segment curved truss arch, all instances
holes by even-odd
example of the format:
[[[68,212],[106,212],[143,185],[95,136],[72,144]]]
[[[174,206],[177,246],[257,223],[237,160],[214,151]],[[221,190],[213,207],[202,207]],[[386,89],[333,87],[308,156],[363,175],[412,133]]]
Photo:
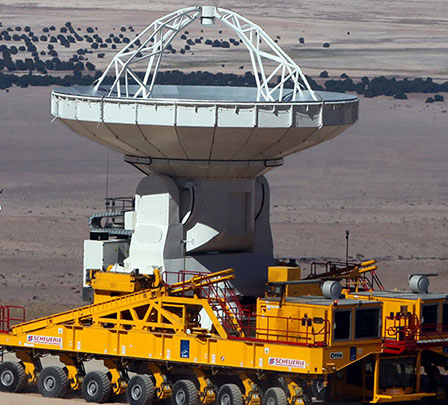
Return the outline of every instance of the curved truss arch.
[[[105,97],[115,94],[119,97],[138,98],[146,99],[151,97],[163,55],[176,35],[194,21],[199,18],[214,22],[218,20],[235,32],[249,51],[253,72],[257,86],[257,101],[295,101],[298,94],[308,91],[314,100],[318,99],[300,68],[269,36],[262,28],[249,20],[234,12],[226,9],[216,7],[192,7],[178,10],[156,20],[117,53],[95,85],[95,91],[105,90]],[[132,69],[132,64],[148,60],[143,78]],[[114,80],[110,88],[104,89],[102,84],[108,75],[112,75]],[[293,90],[285,93],[287,83],[293,83]],[[266,66],[270,63],[275,66],[271,69]],[[268,50],[262,49],[263,43]],[[272,82],[278,77],[276,84]]]

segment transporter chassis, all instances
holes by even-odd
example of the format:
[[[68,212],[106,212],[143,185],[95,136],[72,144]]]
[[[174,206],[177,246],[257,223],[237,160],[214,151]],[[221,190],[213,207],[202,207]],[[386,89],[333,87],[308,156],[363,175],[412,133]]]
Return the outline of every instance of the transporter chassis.
[[[91,270],[90,282],[95,292],[94,304],[47,317],[14,325],[22,316],[12,316],[20,307],[2,306],[0,345],[5,351],[13,352],[20,361],[0,363],[0,390],[19,393],[26,384],[36,384],[40,393],[47,397],[62,397],[70,390],[80,390],[86,402],[106,402],[112,395],[126,394],[129,404],[148,404],[171,397],[173,405],[218,403],[224,405],[261,404],[283,405],[310,404],[312,396],[322,398],[329,377],[368,357],[375,359],[375,382],[369,403],[416,400],[435,395],[413,390],[394,395],[382,395],[378,391],[380,353],[384,352],[383,340],[379,332],[358,340],[338,341],[332,331],[336,329],[334,314],[341,309],[355,312],[360,308],[367,311],[382,310],[379,302],[343,299],[335,300],[308,296],[304,299],[286,296],[299,286],[309,288],[310,280],[293,282],[271,282],[265,297],[257,299],[257,309],[242,307],[228,281],[235,277],[231,269],[206,275],[178,272],[179,282],[170,285],[163,281],[157,269],[152,276]],[[40,359],[47,354],[58,356],[65,367],[42,367]],[[92,359],[101,360],[108,371],[85,372],[84,363]],[[289,316],[298,309],[306,312],[299,318]],[[280,297],[274,293],[278,284],[282,285]],[[275,267],[269,270],[284,271],[292,268]],[[418,354],[417,367],[421,358]]]
[[[179,404],[211,403],[218,400],[234,403],[260,404],[263,393],[280,403],[306,404],[310,402],[311,388],[311,367],[321,375],[323,352],[330,350],[324,344],[329,332],[327,322],[317,332],[309,330],[309,337],[290,334],[277,334],[277,340],[246,337],[237,318],[241,318],[243,308],[229,301],[230,288],[220,286],[233,277],[232,271],[223,271],[205,276],[197,276],[170,286],[162,282],[157,271],[153,277],[120,275],[117,284],[126,279],[130,288],[150,287],[117,298],[105,299],[98,290],[99,303],[10,327],[11,331],[0,334],[0,345],[7,351],[14,352],[19,359],[19,363],[6,362],[1,364],[0,379],[1,388],[6,391],[19,391],[27,384],[37,383],[41,395],[52,397],[62,397],[70,390],[82,390],[83,397],[89,402],[104,402],[112,395],[118,395],[127,391],[128,402],[138,404],[172,396]],[[108,375],[101,372],[85,373],[83,363],[91,359],[102,360],[109,371]],[[66,368],[50,367],[42,369],[40,358],[46,354],[57,355]],[[198,322],[202,310],[213,324],[210,329],[203,329]],[[4,319],[3,327],[10,328],[8,324],[21,317]],[[19,307],[3,307],[8,313]],[[335,369],[334,365],[324,370],[325,374]],[[138,374],[132,378],[127,374],[132,371]],[[124,281],[118,288],[126,290]],[[308,361],[295,361],[306,357]],[[314,356],[318,358],[315,365]]]

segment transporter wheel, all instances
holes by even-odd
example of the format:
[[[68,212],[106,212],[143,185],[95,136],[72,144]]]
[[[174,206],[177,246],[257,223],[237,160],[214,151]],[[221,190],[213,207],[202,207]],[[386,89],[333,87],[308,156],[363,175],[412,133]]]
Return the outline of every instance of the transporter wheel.
[[[69,383],[68,379],[67,374],[63,368],[59,367],[45,367],[39,375],[37,383],[38,390],[42,396],[47,397],[60,398],[64,396],[67,392],[69,387]]]
[[[9,392],[20,392],[24,388],[26,381],[26,376],[24,368],[21,363],[17,362],[4,362],[0,364],[0,391]]]
[[[82,386],[82,395],[86,402],[103,403],[107,401],[110,397],[112,392],[112,386],[110,381],[106,373],[99,371],[94,371],[88,373],[84,378]]]
[[[320,379],[318,380],[313,381],[312,386],[312,393],[314,397],[318,400],[325,400],[326,398],[327,391],[327,387],[324,381]]]
[[[229,384],[231,383],[221,386],[218,392],[217,405],[243,405],[243,399],[241,391],[239,387],[235,384]]]
[[[271,387],[266,391],[264,396],[263,399],[263,405],[287,405],[287,398],[285,393],[283,389],[278,387]]]
[[[172,405],[199,405],[199,398],[197,390],[195,385],[192,380],[185,379],[181,379],[174,384],[172,389],[171,400]]]
[[[150,405],[153,403],[155,394],[154,384],[151,378],[147,375],[137,375],[132,377],[128,384],[126,392],[127,402],[132,405]]]

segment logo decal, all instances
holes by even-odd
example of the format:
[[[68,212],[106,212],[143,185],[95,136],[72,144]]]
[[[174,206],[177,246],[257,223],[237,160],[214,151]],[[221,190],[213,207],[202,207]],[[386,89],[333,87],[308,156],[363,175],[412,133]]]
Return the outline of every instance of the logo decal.
[[[27,335],[27,343],[30,344],[42,344],[51,345],[62,346],[63,342],[62,337],[42,336],[36,335]]]
[[[356,359],[356,347],[351,347],[350,350],[350,361],[355,361]]]
[[[190,341],[188,340],[181,340],[180,343],[180,357],[183,358],[189,358],[190,356]]]
[[[273,357],[269,357],[268,361],[269,365],[273,366],[286,367],[305,369],[307,363],[303,360],[293,359],[283,358]]]

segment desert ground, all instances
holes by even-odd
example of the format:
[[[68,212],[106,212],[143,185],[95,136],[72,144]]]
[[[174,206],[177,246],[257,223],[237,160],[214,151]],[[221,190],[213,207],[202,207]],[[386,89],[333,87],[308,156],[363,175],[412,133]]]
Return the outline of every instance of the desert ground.
[[[431,76],[435,79],[448,80],[448,17],[445,0],[396,0],[392,2],[383,0],[370,1],[366,0],[304,1],[282,0],[274,2],[265,0],[258,1],[208,0],[200,4],[210,4],[236,11],[259,25],[288,52],[307,74],[317,76],[323,69],[336,76],[344,72],[353,77],[387,75],[417,77]],[[104,0],[93,2],[85,0],[74,0],[62,3],[57,0],[37,0],[26,2],[3,0],[0,4],[0,21],[4,26],[29,25],[40,36],[42,28],[54,24],[58,28],[68,21],[85,32],[86,27],[97,28],[100,34],[118,33],[121,26],[134,26],[134,36],[155,19],[175,10],[195,5],[175,0],[152,2],[145,0],[136,0],[129,3],[116,0]],[[244,66],[244,70],[250,70],[249,54],[241,46],[230,51],[226,49],[203,47],[179,57],[179,53],[165,58],[162,68],[172,69],[220,71],[242,73],[239,67]],[[221,24],[205,29],[193,23],[187,28],[191,35],[196,34],[210,38],[236,37]],[[99,59],[92,55],[90,61],[103,68],[114,51],[108,48],[104,59]],[[60,53],[61,60],[72,55],[73,49],[62,49]],[[39,43],[38,49],[46,49],[46,44]],[[322,48],[325,42],[330,43],[330,48]],[[304,44],[299,43],[300,37],[304,38]]]
[[[341,259],[345,258],[345,230],[350,230],[350,256],[355,259],[377,259],[382,282],[389,288],[406,288],[408,273],[435,272],[440,276],[432,280],[431,291],[448,291],[448,102],[425,104],[426,95],[410,95],[408,100],[395,100],[385,97],[361,98],[358,122],[338,138],[286,159],[284,166],[266,174],[271,186],[271,219],[276,256],[300,258],[307,272],[309,260]],[[102,210],[106,189],[106,166],[109,159],[109,196],[131,196],[143,175],[125,163],[120,155],[73,133],[58,122],[52,122],[49,105],[51,88],[12,89],[0,92],[0,189],[5,189],[0,196],[0,303],[26,305],[28,319],[81,305],[81,277],[83,240],[89,237],[88,216]],[[282,36],[280,42],[307,74],[315,75],[324,69],[336,76],[345,71],[353,77],[387,75],[448,79],[448,15],[443,12],[445,1],[336,1],[294,2],[285,0],[278,2],[245,2],[221,1],[216,4],[237,11],[265,27],[269,34]],[[137,32],[156,17],[186,5],[172,0],[160,4],[137,0],[130,4],[117,1],[96,1],[94,7],[85,0],[71,1],[62,8],[57,0],[44,0],[25,3],[3,0],[0,5],[0,20],[4,25],[31,24],[36,27],[54,24],[62,25],[68,20],[83,27],[94,25],[107,31],[107,27],[132,24]],[[0,404],[59,403],[85,403],[76,398],[41,402],[37,394],[30,393],[22,396],[0,395]],[[191,54],[182,65],[187,69],[200,67],[212,70],[216,65],[211,56],[199,53],[197,63]],[[230,67],[240,66],[242,54],[239,50],[235,56],[218,56]],[[302,36],[307,40],[302,49],[296,39]],[[331,49],[322,49],[322,42],[331,42]]]

